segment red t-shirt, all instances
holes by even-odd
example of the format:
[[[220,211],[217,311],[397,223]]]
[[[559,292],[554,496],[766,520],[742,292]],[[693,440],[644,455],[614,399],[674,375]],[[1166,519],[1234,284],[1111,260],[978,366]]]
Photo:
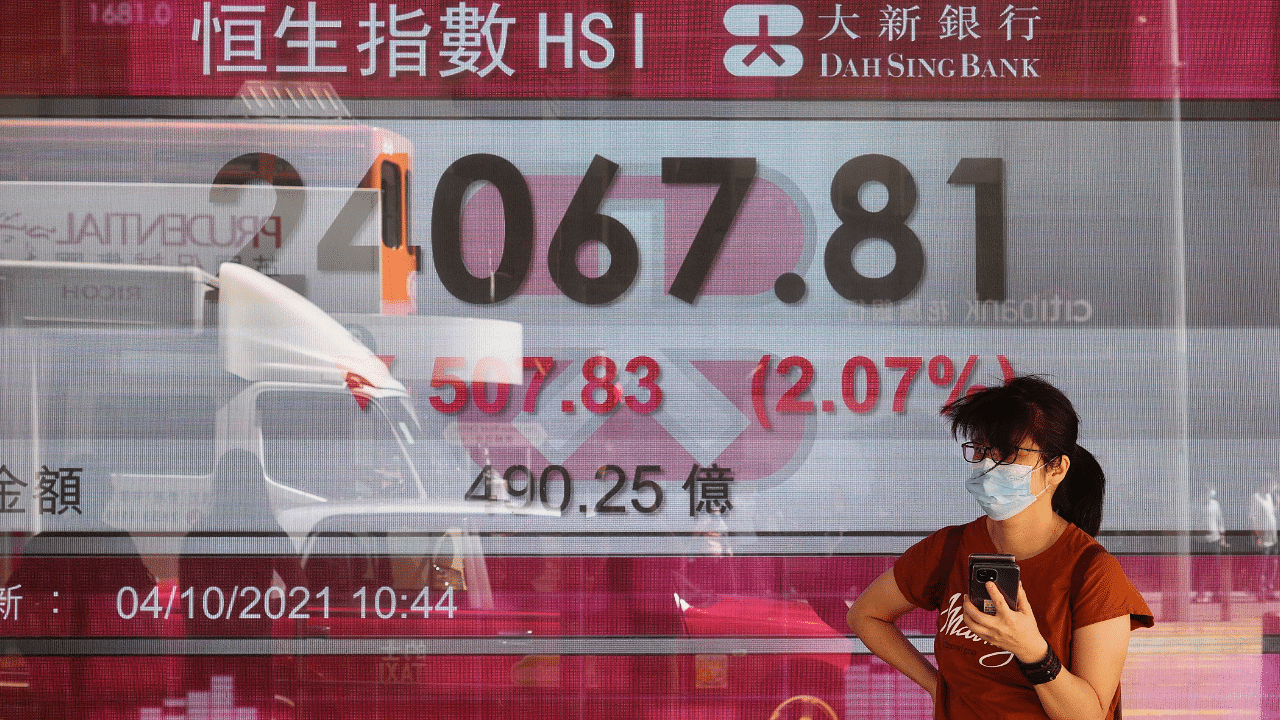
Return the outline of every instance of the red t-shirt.
[[[935,718],[950,720],[979,720],[997,716],[1004,720],[1048,718],[1034,689],[1020,671],[1012,654],[987,643],[971,633],[963,617],[963,595],[968,592],[968,554],[997,552],[982,516],[966,525],[942,594],[942,608],[934,608],[925,597],[928,585],[941,559],[947,533],[944,528],[909,548],[894,565],[894,577],[904,597],[920,608],[940,610],[935,646],[939,675]],[[1153,614],[1112,555],[1102,552],[1093,557],[1071,607],[1071,585],[1075,561],[1095,540],[1071,523],[1049,549],[1019,562],[1020,578],[1042,634],[1060,658],[1065,668],[1071,669],[1071,630],[1129,614],[1132,628],[1152,626]],[[1114,716],[1114,698],[1107,718]]]

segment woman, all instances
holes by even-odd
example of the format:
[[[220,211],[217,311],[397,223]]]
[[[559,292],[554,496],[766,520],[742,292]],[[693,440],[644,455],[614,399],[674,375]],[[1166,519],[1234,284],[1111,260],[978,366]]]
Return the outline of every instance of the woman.
[[[1100,524],[1105,477],[1091,453],[1076,445],[1078,418],[1068,398],[1047,382],[1034,376],[1014,378],[1001,387],[979,390],[944,407],[955,437],[964,436],[963,454],[974,467],[966,486],[986,514],[965,525],[937,532],[910,548],[864,591],[848,612],[848,624],[870,650],[928,691],[935,704],[935,717],[952,720],[990,718],[1110,719],[1117,715],[1119,684],[1131,629],[1152,626],[1152,613],[1116,562],[1093,538]],[[997,611],[986,615],[968,599],[968,557],[972,553],[1006,553],[1014,555],[1022,576],[1013,608],[991,582],[985,584]],[[899,617],[917,607],[941,611],[935,645],[936,670],[894,624]]]

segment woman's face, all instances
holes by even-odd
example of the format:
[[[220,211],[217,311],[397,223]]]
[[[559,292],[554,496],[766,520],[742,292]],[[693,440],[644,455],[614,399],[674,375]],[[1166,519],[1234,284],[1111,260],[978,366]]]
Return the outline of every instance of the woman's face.
[[[1029,439],[1023,441],[1017,449],[1017,453],[1012,462],[1016,464],[1036,467],[1030,476],[1031,486],[1031,492],[1039,494],[1047,490],[1050,483],[1048,477],[1049,468],[1038,445]]]
[[[1015,443],[1009,454],[999,448],[988,444],[984,441],[976,439],[972,442],[966,444],[967,459],[971,462],[979,462],[984,459],[990,459],[999,464],[1013,464],[1033,466],[1043,465],[1040,449],[1037,443],[1028,436]],[[976,446],[976,450],[967,449]]]
[[[976,444],[983,447],[981,454],[998,464],[1010,464],[1033,467],[1030,477],[1032,493],[1039,495],[1051,484],[1056,484],[1055,480],[1060,480],[1065,473],[1065,468],[1060,469],[1061,459],[1056,463],[1048,463],[1038,444],[1028,436],[1017,443],[1009,454],[1002,453],[998,448],[987,446],[980,442]]]
[[[1043,465],[1039,446],[1034,441],[1024,440],[1015,448],[1010,456],[1005,456],[997,449],[993,448],[988,454],[997,464],[1012,464],[1032,466],[1039,466]]]

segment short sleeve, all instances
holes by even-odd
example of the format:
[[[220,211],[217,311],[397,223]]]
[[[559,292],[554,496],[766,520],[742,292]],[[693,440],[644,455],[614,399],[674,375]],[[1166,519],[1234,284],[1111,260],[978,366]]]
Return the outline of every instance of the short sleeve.
[[[1146,602],[1125,574],[1118,560],[1110,554],[1104,552],[1097,555],[1087,569],[1073,609],[1073,625],[1078,628],[1129,614],[1131,621],[1131,630],[1154,625],[1154,617]]]
[[[893,567],[893,575],[899,589],[905,598],[915,606],[929,610],[939,609],[926,598],[928,585],[940,561],[948,530],[945,528],[932,534],[910,547],[898,558]]]

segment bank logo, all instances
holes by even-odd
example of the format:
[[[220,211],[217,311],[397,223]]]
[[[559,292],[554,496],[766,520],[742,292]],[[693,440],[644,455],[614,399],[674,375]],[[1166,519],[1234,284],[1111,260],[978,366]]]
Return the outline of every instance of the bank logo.
[[[724,66],[731,74],[741,77],[787,77],[796,75],[803,68],[804,58],[799,48],[789,44],[774,44],[768,41],[772,38],[790,37],[799,33],[803,26],[804,18],[800,10],[792,5],[778,4],[741,4],[730,7],[725,13],[723,22],[726,29],[736,37],[758,39],[754,43],[733,45],[724,55]]]

